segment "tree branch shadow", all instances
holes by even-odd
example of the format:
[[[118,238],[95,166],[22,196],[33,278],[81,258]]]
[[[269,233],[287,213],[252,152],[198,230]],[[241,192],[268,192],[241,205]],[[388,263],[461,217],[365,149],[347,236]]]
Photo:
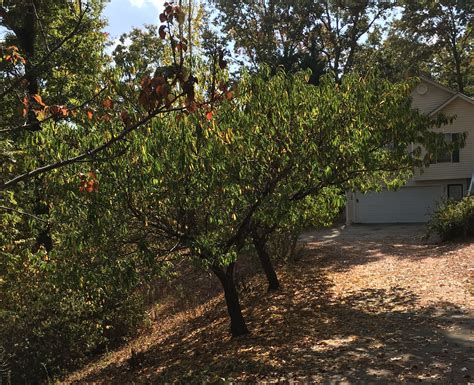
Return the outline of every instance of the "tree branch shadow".
[[[399,287],[384,289],[365,289],[336,298],[331,291],[332,285],[323,270],[307,255],[279,273],[283,289],[272,294],[265,294],[265,282],[259,277],[254,277],[247,292],[242,292],[243,312],[253,334],[247,337],[233,340],[228,338],[228,321],[222,296],[216,296],[210,299],[205,311],[193,318],[187,320],[165,335],[158,335],[140,354],[140,362],[132,368],[128,362],[115,363],[82,379],[79,383],[103,382],[108,383],[222,383],[221,378],[253,383],[278,379],[285,383],[292,379],[301,383],[357,383],[372,384],[415,383],[466,384],[472,374],[472,345],[467,337],[473,325],[473,317],[455,305],[446,303],[424,308],[417,306],[418,299],[415,293]]]

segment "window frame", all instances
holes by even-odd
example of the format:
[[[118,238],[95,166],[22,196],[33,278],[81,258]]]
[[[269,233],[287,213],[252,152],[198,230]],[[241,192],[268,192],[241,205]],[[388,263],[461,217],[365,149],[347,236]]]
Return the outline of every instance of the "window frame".
[[[460,149],[459,147],[451,151],[441,154],[437,154],[432,164],[451,163],[460,163]],[[449,143],[459,143],[460,133],[444,133],[445,141]],[[448,157],[449,154],[449,159]]]
[[[448,184],[447,187],[447,195],[448,199],[459,200],[463,198],[464,196],[464,185],[461,183],[456,183],[452,184]],[[461,189],[461,195],[458,199],[458,197],[451,197],[450,194],[450,187],[460,187]]]

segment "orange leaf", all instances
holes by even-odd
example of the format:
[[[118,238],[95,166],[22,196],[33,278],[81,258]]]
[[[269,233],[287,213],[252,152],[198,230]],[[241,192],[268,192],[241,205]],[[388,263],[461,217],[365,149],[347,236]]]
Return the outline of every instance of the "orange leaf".
[[[92,120],[93,116],[93,112],[90,110],[87,111],[87,116],[89,120]]]
[[[208,121],[212,120],[213,116],[213,112],[212,111],[208,111],[206,114],[206,118]]]
[[[87,183],[86,191],[89,192],[95,191],[94,190],[94,182],[93,180],[89,180]]]
[[[41,96],[38,94],[33,94],[32,97],[36,102],[42,106],[46,106],[44,102],[42,100]]]

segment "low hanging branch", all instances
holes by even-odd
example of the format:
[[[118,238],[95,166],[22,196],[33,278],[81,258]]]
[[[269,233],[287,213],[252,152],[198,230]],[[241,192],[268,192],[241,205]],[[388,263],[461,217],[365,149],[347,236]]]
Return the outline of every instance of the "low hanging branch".
[[[174,111],[183,111],[186,107],[181,107],[169,109],[161,107],[147,115],[147,116],[136,123],[124,129],[120,133],[96,148],[86,151],[74,157],[69,158],[47,165],[35,169],[20,175],[5,182],[0,185],[0,190],[4,190],[12,187],[23,181],[33,177],[61,167],[81,161],[88,158],[92,158],[97,154],[105,150],[114,144],[124,139],[127,135],[141,127],[150,121],[154,117],[162,113],[166,113]],[[181,94],[176,97],[174,101],[184,95]]]

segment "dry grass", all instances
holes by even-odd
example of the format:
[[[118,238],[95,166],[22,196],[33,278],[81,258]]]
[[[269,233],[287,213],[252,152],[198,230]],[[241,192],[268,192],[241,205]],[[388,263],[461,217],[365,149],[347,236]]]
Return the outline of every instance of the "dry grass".
[[[429,245],[400,238],[380,241],[331,241],[308,243],[301,259],[290,265],[280,266],[278,270],[283,289],[271,295],[265,292],[265,283],[252,260],[241,264],[240,276],[247,277],[241,294],[245,317],[253,334],[244,338],[233,340],[228,338],[228,322],[224,303],[217,280],[198,271],[188,272],[187,279],[179,279],[160,289],[159,296],[161,305],[153,311],[154,319],[151,330],[122,348],[105,356],[67,378],[64,383],[111,383],[115,384],[148,383],[222,383],[221,377],[251,383],[287,383],[292,379],[298,383],[368,384],[418,383],[467,384],[473,373],[474,356],[470,335],[473,325],[473,293],[469,292],[474,266],[474,244]],[[131,349],[139,352],[130,360]]]

